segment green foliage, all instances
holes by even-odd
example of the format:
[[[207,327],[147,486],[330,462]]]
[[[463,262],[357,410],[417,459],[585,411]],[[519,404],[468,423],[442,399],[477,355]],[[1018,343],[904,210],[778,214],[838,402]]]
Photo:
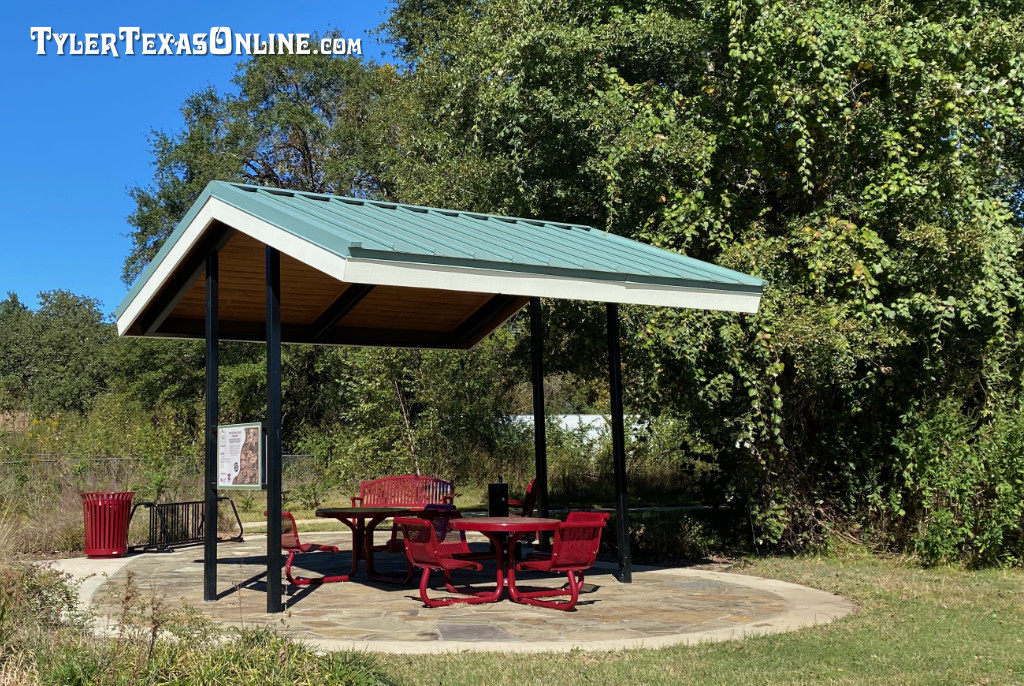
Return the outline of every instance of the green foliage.
[[[88,624],[89,615],[78,606],[78,585],[67,574],[54,570],[48,565],[13,564],[8,567],[5,563],[0,581],[0,647],[16,638],[19,629],[26,624],[47,629],[58,629],[63,628],[84,629]]]
[[[631,446],[633,464],[716,502],[747,509],[757,545],[797,548],[820,543],[838,529],[867,531],[883,544],[918,548],[929,560],[1020,561],[1003,492],[1014,493],[1015,462],[987,451],[1021,401],[1024,288],[1021,247],[1024,158],[1024,3],[855,3],[844,0],[718,0],[608,4],[587,0],[492,0],[457,3],[397,2],[385,28],[404,67],[316,56],[261,56],[239,66],[234,95],[201,90],[185,102],[183,131],[153,135],[157,172],[152,187],[135,189],[134,248],[124,267],[127,282],[135,278],[208,180],[216,178],[585,223],[763,277],[770,283],[757,315],[622,307],[627,413],[654,418],[656,431]],[[430,471],[462,479],[521,478],[529,463],[528,435],[501,419],[528,408],[526,330],[517,320],[471,353],[292,348],[285,353],[285,445],[317,456],[336,483],[398,471]],[[607,410],[603,307],[577,303],[545,303],[552,408]],[[138,342],[115,351],[126,374],[109,385],[148,408],[169,405],[189,436],[196,437],[200,416],[199,348]],[[222,352],[222,418],[253,419],[263,413],[265,376],[260,346],[226,345]],[[31,363],[0,369],[0,403],[32,402],[44,411],[86,408],[96,388],[90,368],[51,387],[35,386]],[[960,471],[936,471],[940,417],[965,430],[966,452],[949,452]],[[554,440],[553,460],[600,476],[604,464]],[[10,332],[34,326],[35,317],[11,299],[0,310]],[[32,361],[32,347],[0,331],[5,359]]]
[[[109,363],[106,355],[113,332],[99,310],[99,302],[94,299],[74,295],[66,291],[49,291],[40,294],[40,308],[34,312],[28,310],[12,292],[0,305],[0,384],[0,410],[22,409],[29,408],[44,416],[61,411],[80,411],[87,408],[92,398],[102,390]]]
[[[600,457],[609,454],[607,436],[592,440],[588,438],[586,427],[579,430],[562,430],[560,426],[550,421],[546,425],[546,434],[548,462],[548,483],[550,499],[571,509],[575,506],[592,506],[597,499],[605,499],[610,496],[609,487],[612,482],[608,478],[608,472],[599,467]]]
[[[508,421],[514,388],[526,373],[514,356],[514,341],[507,332],[500,332],[469,352],[334,348],[323,353],[318,366],[299,383],[318,385],[317,377],[324,374],[323,393],[330,396],[323,415],[295,419],[295,450],[321,459],[335,479],[355,480],[405,472],[430,474],[462,481],[493,478],[499,473],[492,465],[497,461],[508,472],[515,471],[528,458],[522,431]]]
[[[631,553],[635,562],[642,564],[655,564],[662,565],[705,560],[712,554],[721,554],[724,550],[734,550],[737,542],[736,531],[742,529],[742,523],[731,511],[710,511],[696,509],[688,511],[674,510],[661,511],[655,510],[630,513],[630,531]],[[602,538],[601,545],[602,553],[614,557],[616,545],[615,536],[605,534]],[[609,521],[608,533],[615,531],[614,514]]]
[[[990,421],[978,422],[977,417],[965,413],[956,400],[946,400],[929,413],[913,417],[897,441],[906,493],[912,494],[892,505],[915,514],[910,519],[918,527],[911,536],[914,545],[924,561],[937,564],[965,561],[977,565],[1019,565],[1024,557],[1024,421],[1018,411],[1000,412]]]
[[[112,372],[109,376],[110,390],[135,399],[146,408],[166,404],[181,408],[194,408],[195,413],[201,411],[198,404],[205,389],[205,351],[202,343],[191,341],[171,341],[156,339],[127,338],[118,340],[112,347]]]
[[[581,221],[764,277],[770,282],[759,314],[747,317],[703,312],[626,311],[627,360],[639,381],[630,388],[633,409],[642,415],[673,414],[701,433],[684,443],[704,446],[728,480],[720,492],[749,508],[758,543],[800,546],[822,538],[835,520],[882,524],[898,519],[883,494],[921,497],[892,470],[904,417],[952,396],[987,424],[1000,407],[1011,407],[1020,395],[1023,288],[1020,254],[1024,57],[1024,6],[1020,3],[965,3],[938,11],[920,4],[740,0],[616,5],[571,1],[500,0],[453,6],[399,2],[389,28],[411,72],[389,96],[408,105],[390,146],[391,188],[417,202]],[[590,314],[580,308],[566,329],[599,343]],[[571,355],[587,377],[596,355]],[[575,347],[554,338],[559,351]]]
[[[374,101],[376,77],[372,66],[356,58],[332,59],[314,55],[286,55],[261,57],[246,63],[233,81],[238,93],[221,94],[211,87],[191,95],[182,106],[185,128],[180,134],[154,131],[150,139],[157,166],[154,187],[135,186],[130,192],[138,207],[128,220],[135,227],[132,250],[126,261],[123,278],[128,285],[135,280],[209,181],[216,179],[233,180],[312,191],[365,195],[376,190],[372,159],[367,156],[359,132]]]
[[[372,657],[351,653],[330,653],[320,654],[305,646],[285,639],[269,629],[246,629],[230,641],[209,643],[207,648],[194,647],[190,649],[168,642],[162,642],[144,673],[147,680],[166,682],[183,682],[250,684],[254,686],[266,684],[318,684],[325,683],[358,686],[371,686],[382,682]]]

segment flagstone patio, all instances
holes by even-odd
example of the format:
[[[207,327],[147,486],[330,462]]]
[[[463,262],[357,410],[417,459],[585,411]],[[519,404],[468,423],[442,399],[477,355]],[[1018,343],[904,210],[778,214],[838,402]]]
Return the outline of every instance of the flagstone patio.
[[[616,582],[611,565],[599,564],[585,576],[588,584],[574,613],[515,604],[506,599],[494,604],[425,608],[418,597],[418,587],[367,582],[361,570],[355,581],[288,589],[285,615],[266,614],[264,536],[249,536],[244,543],[220,543],[218,573],[220,600],[204,604],[202,548],[132,555],[120,560],[63,560],[58,565],[78,576],[94,575],[83,584],[83,600],[92,604],[102,617],[117,615],[127,575],[131,571],[140,590],[163,596],[167,604],[190,603],[214,620],[228,626],[273,626],[293,637],[327,648],[411,653],[474,650],[523,652],[616,649],[735,639],[745,636],[785,631],[828,622],[854,611],[851,601],[825,592],[792,584],[738,574],[683,568],[635,567],[631,586]],[[296,560],[309,575],[347,567],[350,558],[345,551],[339,556],[320,553]],[[341,532],[304,535],[304,540],[350,546],[350,538]],[[565,579],[551,576],[526,575],[521,585],[531,587],[558,587]],[[475,582],[481,588],[494,578],[493,566],[483,572],[454,577],[457,584]],[[378,555],[378,566],[387,572],[404,569],[400,555]],[[435,594],[445,594],[438,573]]]

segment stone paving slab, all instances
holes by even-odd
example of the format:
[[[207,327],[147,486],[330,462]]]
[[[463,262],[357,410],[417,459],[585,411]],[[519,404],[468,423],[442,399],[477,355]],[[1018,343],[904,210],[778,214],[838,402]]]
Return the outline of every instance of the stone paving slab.
[[[598,565],[586,574],[587,587],[573,613],[517,604],[506,599],[494,604],[425,608],[419,599],[418,587],[372,583],[365,579],[362,568],[354,581],[301,588],[286,588],[286,611],[282,616],[265,613],[265,536],[250,536],[244,543],[220,543],[218,573],[220,601],[202,602],[202,547],[189,548],[170,553],[146,553],[115,560],[60,560],[55,565],[80,577],[91,575],[83,587],[83,602],[90,603],[102,614],[116,617],[128,570],[134,573],[138,589],[162,595],[166,604],[190,604],[223,626],[272,626],[290,636],[326,649],[417,653],[473,650],[520,652],[623,649],[734,639],[826,623],[854,611],[852,602],[827,592],[778,581],[744,575],[682,568],[634,567],[633,584],[619,584],[610,565]],[[349,567],[350,552],[338,555],[316,554],[298,557],[296,566],[310,576]],[[481,589],[494,582],[493,565],[482,572],[456,572],[455,583]],[[564,584],[564,576],[526,574],[519,585],[532,588],[556,588]],[[347,545],[348,538],[340,533],[317,533],[302,537],[312,542]],[[402,556],[382,554],[377,557],[381,571],[404,570]],[[433,596],[446,595],[440,574],[435,574]]]

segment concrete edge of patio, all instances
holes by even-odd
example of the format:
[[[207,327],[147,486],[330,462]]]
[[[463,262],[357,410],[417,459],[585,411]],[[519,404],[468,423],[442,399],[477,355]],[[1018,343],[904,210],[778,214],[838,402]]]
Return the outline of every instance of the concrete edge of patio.
[[[534,643],[498,641],[453,641],[433,642],[386,640],[368,641],[298,637],[305,644],[326,651],[359,651],[401,654],[434,654],[469,651],[479,652],[524,653],[584,651],[610,651],[641,648],[659,648],[677,645],[736,640],[748,637],[793,631],[798,629],[826,624],[852,613],[856,608],[852,601],[825,591],[777,580],[743,574],[674,568],[634,566],[634,572],[688,578],[714,579],[752,589],[771,592],[786,602],[787,609],[777,615],[737,627],[722,628],[654,637]],[[80,581],[79,601],[82,606],[89,607],[96,592],[108,578],[142,555],[132,555],[124,558],[94,560],[86,558],[70,558],[52,561],[51,565]],[[614,569],[614,565],[599,562],[596,566],[606,570]]]
[[[78,601],[80,609],[88,609],[92,603],[92,599],[96,592],[107,580],[139,556],[130,555],[126,557],[93,559],[85,557],[65,558],[44,561],[39,563],[70,576],[73,581],[78,582]]]
[[[644,648],[650,649],[734,640],[756,636],[795,631],[799,629],[826,624],[853,613],[857,607],[849,599],[821,590],[777,580],[741,574],[633,565],[634,574],[640,572],[698,578],[713,578],[753,589],[770,591],[786,601],[790,608],[777,616],[737,628],[716,629],[665,636],[641,638],[553,642],[537,644],[495,641],[461,641],[427,642],[378,640],[373,642],[330,639],[299,639],[327,651],[358,651],[399,654],[439,654],[459,652],[531,653],[584,651],[602,652]],[[615,565],[599,562],[594,567],[613,570]]]

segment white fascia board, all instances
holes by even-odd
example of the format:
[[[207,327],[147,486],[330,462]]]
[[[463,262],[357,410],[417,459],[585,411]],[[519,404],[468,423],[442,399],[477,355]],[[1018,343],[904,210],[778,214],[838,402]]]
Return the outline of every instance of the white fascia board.
[[[761,295],[723,290],[641,284],[622,281],[608,281],[423,264],[404,264],[381,260],[349,258],[345,274],[347,281],[358,283],[551,298],[753,313],[757,312]]]
[[[205,203],[117,321],[118,335],[124,335],[151,302],[164,283],[168,279],[214,221],[219,221],[314,268],[331,275],[341,281],[345,280],[346,259],[339,256],[232,206],[215,197],[210,197]]]

